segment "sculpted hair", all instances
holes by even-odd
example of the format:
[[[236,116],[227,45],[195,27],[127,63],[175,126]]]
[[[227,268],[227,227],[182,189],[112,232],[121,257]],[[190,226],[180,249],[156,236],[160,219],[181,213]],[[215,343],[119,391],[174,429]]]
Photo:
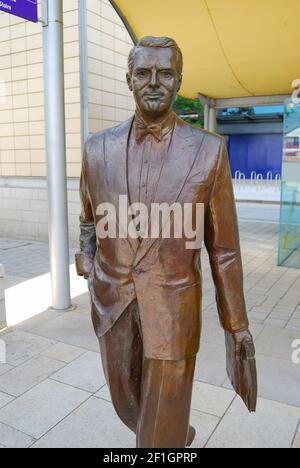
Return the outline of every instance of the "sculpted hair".
[[[144,47],[163,48],[171,48],[175,50],[177,54],[177,67],[179,75],[182,75],[183,67],[183,56],[181,50],[175,40],[168,37],[158,37],[146,36],[141,39],[137,44],[130,52],[128,59],[128,68],[131,75],[134,67],[134,57],[136,52],[138,48]]]

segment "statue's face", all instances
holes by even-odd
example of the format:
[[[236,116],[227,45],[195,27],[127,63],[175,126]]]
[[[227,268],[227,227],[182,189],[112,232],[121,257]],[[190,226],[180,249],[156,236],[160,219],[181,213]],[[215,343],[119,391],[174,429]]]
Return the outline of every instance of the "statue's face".
[[[153,118],[162,117],[168,113],[171,109],[176,95],[180,88],[181,82],[181,77],[178,72],[177,53],[173,48],[164,48],[142,47],[135,52],[133,72],[127,74],[127,79],[130,90],[133,91],[134,96],[137,106],[141,113]]]

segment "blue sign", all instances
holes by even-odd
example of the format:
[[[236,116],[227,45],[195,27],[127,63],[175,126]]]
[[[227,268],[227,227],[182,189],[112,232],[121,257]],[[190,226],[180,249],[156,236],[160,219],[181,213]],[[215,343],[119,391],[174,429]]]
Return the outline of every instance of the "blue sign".
[[[4,11],[15,16],[23,18],[32,22],[38,22],[38,7],[37,0],[0,0],[0,10]]]

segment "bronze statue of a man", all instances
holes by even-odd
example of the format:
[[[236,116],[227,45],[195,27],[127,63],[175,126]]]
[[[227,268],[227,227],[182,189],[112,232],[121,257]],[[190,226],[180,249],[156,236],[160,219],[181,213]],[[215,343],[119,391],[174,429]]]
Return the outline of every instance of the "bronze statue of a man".
[[[237,392],[241,394],[250,410],[255,410],[256,394],[256,373],[253,340],[249,330],[243,290],[243,276],[235,205],[225,140],[219,135],[194,128],[179,118],[171,109],[181,85],[183,61],[181,51],[175,41],[169,38],[144,37],[129,54],[129,69],[127,81],[136,101],[136,114],[123,124],[91,136],[86,143],[83,157],[80,190],[82,203],[80,249],[76,256],[77,273],[87,278],[91,298],[93,323],[100,345],[103,366],[115,410],[123,422],[136,433],[137,447],[156,448],[182,448],[191,444],[196,432],[189,424],[192,389],[196,355],[199,349],[201,322],[201,285],[200,248],[187,249],[185,236],[178,237],[98,236],[97,224],[104,217],[97,207],[112,203],[118,214],[116,220],[118,226],[121,222],[120,217],[134,219],[131,214],[120,211],[120,196],[127,196],[130,203],[142,203],[148,208],[153,204],[203,205],[205,214],[204,241],[209,254],[216,291],[217,304],[220,320],[226,334],[228,373]]]

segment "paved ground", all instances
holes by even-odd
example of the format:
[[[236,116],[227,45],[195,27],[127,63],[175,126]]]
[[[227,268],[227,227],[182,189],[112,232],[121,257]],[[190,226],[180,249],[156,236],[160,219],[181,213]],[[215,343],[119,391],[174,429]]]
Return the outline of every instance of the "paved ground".
[[[226,376],[224,338],[217,319],[213,289],[206,254],[203,255],[204,285],[204,324],[201,350],[198,357],[191,420],[198,433],[193,447],[275,448],[300,447],[300,365],[292,364],[292,342],[300,337],[300,270],[276,267],[278,207],[274,206],[246,205],[240,204],[239,211],[245,278],[246,296],[252,331],[256,342],[260,395],[257,414],[249,415],[240,400],[230,388]],[[101,368],[97,341],[94,336],[89,316],[89,296],[85,293],[73,298],[78,307],[74,312],[62,313],[47,311],[2,332],[0,338],[6,342],[7,364],[0,364],[0,447],[134,447],[134,437],[119,421],[113,410]],[[0,243],[1,262],[5,264],[7,292],[11,291],[48,272],[46,244],[27,241],[2,239]],[[87,285],[72,272],[72,282],[80,281],[84,292]],[[37,287],[32,296],[38,295]]]

